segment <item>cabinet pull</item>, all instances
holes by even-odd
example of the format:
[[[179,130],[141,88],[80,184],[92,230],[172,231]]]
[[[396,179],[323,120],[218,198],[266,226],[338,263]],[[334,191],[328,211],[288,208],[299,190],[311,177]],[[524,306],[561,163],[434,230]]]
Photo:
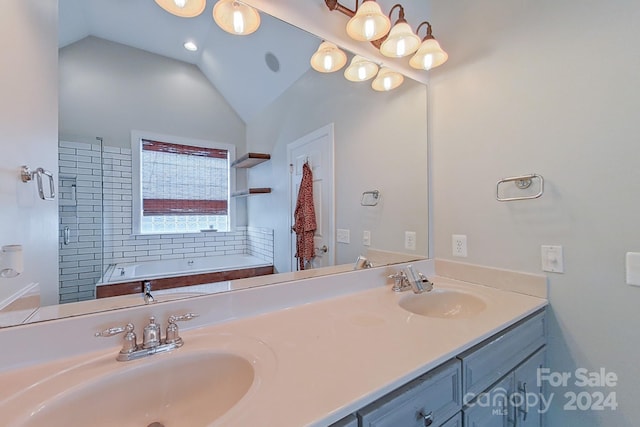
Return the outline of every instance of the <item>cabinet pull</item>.
[[[526,398],[527,398],[526,382],[522,382],[520,385],[519,390],[522,396],[522,404],[518,406],[518,411],[522,413],[523,416],[522,421],[525,422],[527,418],[528,412],[528,407]]]
[[[420,411],[418,415],[420,419],[421,417],[424,421],[424,426],[427,427],[432,425],[433,423],[433,416],[432,412],[429,412],[429,413],[425,415],[424,411]]]

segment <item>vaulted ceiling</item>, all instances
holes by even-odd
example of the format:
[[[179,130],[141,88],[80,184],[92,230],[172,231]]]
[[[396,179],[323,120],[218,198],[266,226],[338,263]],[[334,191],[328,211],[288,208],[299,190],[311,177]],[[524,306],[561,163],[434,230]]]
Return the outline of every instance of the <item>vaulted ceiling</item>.
[[[315,36],[261,12],[261,26],[255,33],[245,36],[234,36],[223,31],[214,22],[212,16],[214,0],[209,0],[205,11],[196,18],[181,18],[164,11],[152,0],[59,0],[59,49],[90,35],[196,65],[211,82],[243,120],[247,122],[273,101],[310,68],[309,59],[320,43]],[[194,41],[200,48],[195,52],[187,51],[182,45],[187,41]]]

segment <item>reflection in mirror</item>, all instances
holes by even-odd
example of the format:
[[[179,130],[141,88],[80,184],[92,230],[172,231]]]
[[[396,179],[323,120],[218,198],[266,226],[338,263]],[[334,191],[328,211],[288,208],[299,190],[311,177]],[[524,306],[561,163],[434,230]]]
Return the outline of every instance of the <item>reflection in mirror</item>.
[[[153,291],[157,300],[184,297],[352,269],[357,258],[365,254],[375,266],[428,256],[426,87],[408,79],[395,91],[379,93],[372,90],[369,82],[356,83],[346,80],[342,70],[329,74],[315,72],[308,62],[322,40],[263,13],[259,30],[249,36],[235,37],[219,29],[211,18],[212,3],[199,18],[181,19],[162,11],[153,1],[131,0],[127,2],[60,0],[59,100],[60,164],[60,301],[45,301],[31,321],[41,320],[143,303],[141,289],[134,295],[56,305],[95,298],[95,283],[107,280],[144,282],[177,275],[174,265],[167,273],[149,270],[140,277],[130,270],[152,269],[146,262],[155,262],[162,267],[225,255],[255,255],[260,261],[251,269],[270,264],[276,274],[223,283],[215,286]],[[247,169],[231,169],[236,191],[251,188],[270,188],[272,192],[230,199],[232,232],[215,232],[132,235],[132,188],[135,183],[131,144],[132,130],[173,138],[233,144],[238,157],[248,152],[269,154],[271,159]],[[316,205],[319,227],[314,241],[317,255],[309,271],[296,273],[295,242],[291,232],[299,177],[295,176],[301,160],[309,160],[315,177],[327,177],[327,185],[315,182],[316,196],[324,202]],[[328,141],[327,152],[305,143],[320,135]],[[199,47],[194,53],[182,47],[187,40]]]

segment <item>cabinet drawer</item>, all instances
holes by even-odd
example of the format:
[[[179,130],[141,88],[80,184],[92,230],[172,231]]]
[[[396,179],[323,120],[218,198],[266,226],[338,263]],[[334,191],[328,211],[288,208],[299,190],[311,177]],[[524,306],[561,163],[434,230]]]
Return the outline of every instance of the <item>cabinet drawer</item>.
[[[463,395],[476,395],[485,390],[492,384],[512,370],[546,342],[545,311],[533,315],[501,333],[478,345],[459,356],[462,362]]]
[[[421,414],[427,415],[431,414],[433,421],[432,426],[438,426],[444,423],[461,408],[461,373],[460,362],[454,359],[422,376],[357,412],[361,427],[422,427],[426,424]]]

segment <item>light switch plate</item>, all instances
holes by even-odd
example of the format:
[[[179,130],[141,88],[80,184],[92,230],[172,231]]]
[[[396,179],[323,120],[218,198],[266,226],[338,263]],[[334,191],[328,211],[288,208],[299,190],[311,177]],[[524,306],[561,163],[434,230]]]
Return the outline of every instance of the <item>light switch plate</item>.
[[[417,235],[416,237],[416,232],[412,231],[405,231],[405,249],[410,250],[416,250],[416,241]]]
[[[363,235],[362,242],[363,246],[370,246],[371,244],[371,235],[370,231],[366,230],[363,231]]]
[[[336,235],[336,239],[338,243],[346,243],[346,244],[350,243],[350,230],[348,229],[337,229]]]
[[[640,286],[640,253],[636,252],[626,252],[626,283],[629,285]]]
[[[562,246],[546,245],[541,245],[541,253],[542,269],[543,271],[559,273],[564,273],[563,250]]]

